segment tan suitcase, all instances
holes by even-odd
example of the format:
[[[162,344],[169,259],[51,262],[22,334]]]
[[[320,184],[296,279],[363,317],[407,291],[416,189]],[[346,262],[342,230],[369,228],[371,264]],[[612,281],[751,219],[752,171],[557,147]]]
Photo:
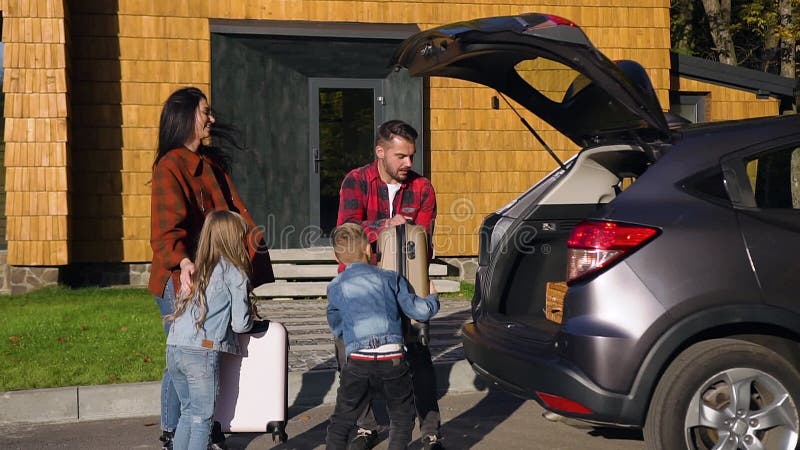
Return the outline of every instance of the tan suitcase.
[[[406,278],[416,294],[420,296],[429,296],[428,249],[428,238],[425,228],[419,225],[405,224],[399,226],[388,228],[381,232],[377,240],[378,266],[384,269],[395,271]],[[406,344],[418,342],[424,345],[428,345],[429,333],[429,323],[407,319],[405,335]]]

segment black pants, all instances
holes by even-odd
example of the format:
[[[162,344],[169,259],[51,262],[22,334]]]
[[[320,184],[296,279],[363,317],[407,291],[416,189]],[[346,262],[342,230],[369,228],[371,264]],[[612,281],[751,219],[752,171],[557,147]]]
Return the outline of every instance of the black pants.
[[[414,393],[414,403],[420,423],[420,431],[423,436],[434,434],[438,436],[441,418],[438,403],[438,396],[435,369],[433,365],[429,347],[416,343],[407,345],[406,359],[409,365],[412,377]],[[372,430],[378,430],[378,425],[372,407],[371,401],[369,401],[357,421],[357,427]],[[343,341],[335,339],[337,362],[341,371],[342,365],[342,358],[345,354]]]
[[[404,358],[380,361],[348,360],[341,369],[336,405],[327,430],[326,450],[343,450],[347,448],[347,438],[358,418],[369,403],[370,393],[373,391],[381,393],[385,398],[390,419],[389,450],[406,449],[411,440],[414,421],[414,404],[412,382],[408,364]]]

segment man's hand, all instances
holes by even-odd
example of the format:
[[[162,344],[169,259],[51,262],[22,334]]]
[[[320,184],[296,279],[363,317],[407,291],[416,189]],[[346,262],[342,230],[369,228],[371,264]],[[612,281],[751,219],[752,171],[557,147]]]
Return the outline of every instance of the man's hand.
[[[392,227],[401,225],[407,223],[409,219],[406,217],[398,214],[393,217],[389,219],[388,218],[386,223],[387,227]]]
[[[434,282],[433,280],[429,280],[429,294],[438,294],[438,292],[435,287]]]
[[[187,258],[183,258],[180,263],[180,267],[181,271],[180,276],[180,294],[184,295],[188,295],[191,291],[192,285],[192,276],[196,270],[195,266],[192,261]]]

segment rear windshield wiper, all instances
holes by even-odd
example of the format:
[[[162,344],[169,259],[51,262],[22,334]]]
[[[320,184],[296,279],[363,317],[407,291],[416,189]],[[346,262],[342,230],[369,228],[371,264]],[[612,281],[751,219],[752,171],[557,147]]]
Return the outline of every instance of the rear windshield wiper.
[[[498,91],[496,91],[498,95],[502,98],[509,107],[519,118],[522,123],[531,133],[557,163],[562,170],[566,170],[566,166],[564,164],[547,144],[540,136],[536,130],[530,125],[524,117],[522,117],[514,107],[507,99],[503,94]]]

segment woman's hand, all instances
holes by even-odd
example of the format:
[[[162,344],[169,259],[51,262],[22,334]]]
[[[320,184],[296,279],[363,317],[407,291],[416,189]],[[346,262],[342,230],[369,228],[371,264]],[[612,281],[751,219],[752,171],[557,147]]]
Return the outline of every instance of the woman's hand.
[[[180,267],[181,271],[180,276],[180,294],[184,295],[188,295],[191,291],[192,285],[192,276],[196,270],[195,266],[192,261],[187,258],[183,258],[180,263]]]

